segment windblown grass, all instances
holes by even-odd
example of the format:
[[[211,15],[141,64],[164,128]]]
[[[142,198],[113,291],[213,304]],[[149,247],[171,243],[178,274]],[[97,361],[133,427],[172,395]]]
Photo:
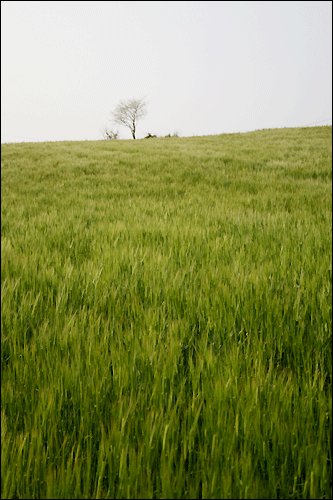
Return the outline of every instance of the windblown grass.
[[[332,498],[332,359],[332,263],[331,254],[332,220],[332,127],[266,130],[251,133],[202,137],[123,141],[2,144],[1,259],[1,498]]]

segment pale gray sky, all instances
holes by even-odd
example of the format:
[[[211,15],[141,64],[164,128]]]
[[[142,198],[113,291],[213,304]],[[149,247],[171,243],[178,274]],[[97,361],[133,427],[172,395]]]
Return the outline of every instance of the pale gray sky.
[[[111,112],[121,99],[148,97],[147,117],[138,122],[137,138],[143,138],[148,132],[161,136],[178,130],[181,136],[206,135],[249,131],[266,128],[275,128],[332,124],[332,5],[331,1],[225,2],[141,2],[1,1],[1,142],[80,140],[102,139],[100,129],[105,125],[112,129]],[[129,129],[118,126],[121,138],[132,138]]]

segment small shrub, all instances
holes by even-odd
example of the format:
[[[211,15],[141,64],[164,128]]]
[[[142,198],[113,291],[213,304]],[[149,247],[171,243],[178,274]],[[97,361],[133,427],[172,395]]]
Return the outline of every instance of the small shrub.
[[[179,137],[179,133],[180,134],[178,130],[174,131],[173,135],[170,134],[170,133],[164,137],[170,137],[168,138],[175,137]]]
[[[103,136],[104,140],[118,140],[119,138],[119,132],[118,130],[115,132],[111,130],[108,130],[106,127],[101,131]]]

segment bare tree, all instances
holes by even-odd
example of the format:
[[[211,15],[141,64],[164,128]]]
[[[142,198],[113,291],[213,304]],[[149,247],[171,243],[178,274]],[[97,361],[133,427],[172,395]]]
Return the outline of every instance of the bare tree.
[[[130,129],[133,139],[135,139],[136,126],[136,122],[141,118],[145,117],[147,112],[146,108],[147,104],[144,100],[144,98],[140,99],[131,99],[127,101],[120,101],[112,115],[114,119],[114,123],[126,126]]]

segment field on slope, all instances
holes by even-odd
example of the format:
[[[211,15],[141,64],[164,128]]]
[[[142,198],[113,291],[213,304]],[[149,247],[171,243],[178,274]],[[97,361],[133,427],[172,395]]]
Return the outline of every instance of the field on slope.
[[[186,138],[163,138],[151,140],[1,144],[1,498],[332,498],[332,346],[332,251],[332,127],[261,130],[252,133]]]

